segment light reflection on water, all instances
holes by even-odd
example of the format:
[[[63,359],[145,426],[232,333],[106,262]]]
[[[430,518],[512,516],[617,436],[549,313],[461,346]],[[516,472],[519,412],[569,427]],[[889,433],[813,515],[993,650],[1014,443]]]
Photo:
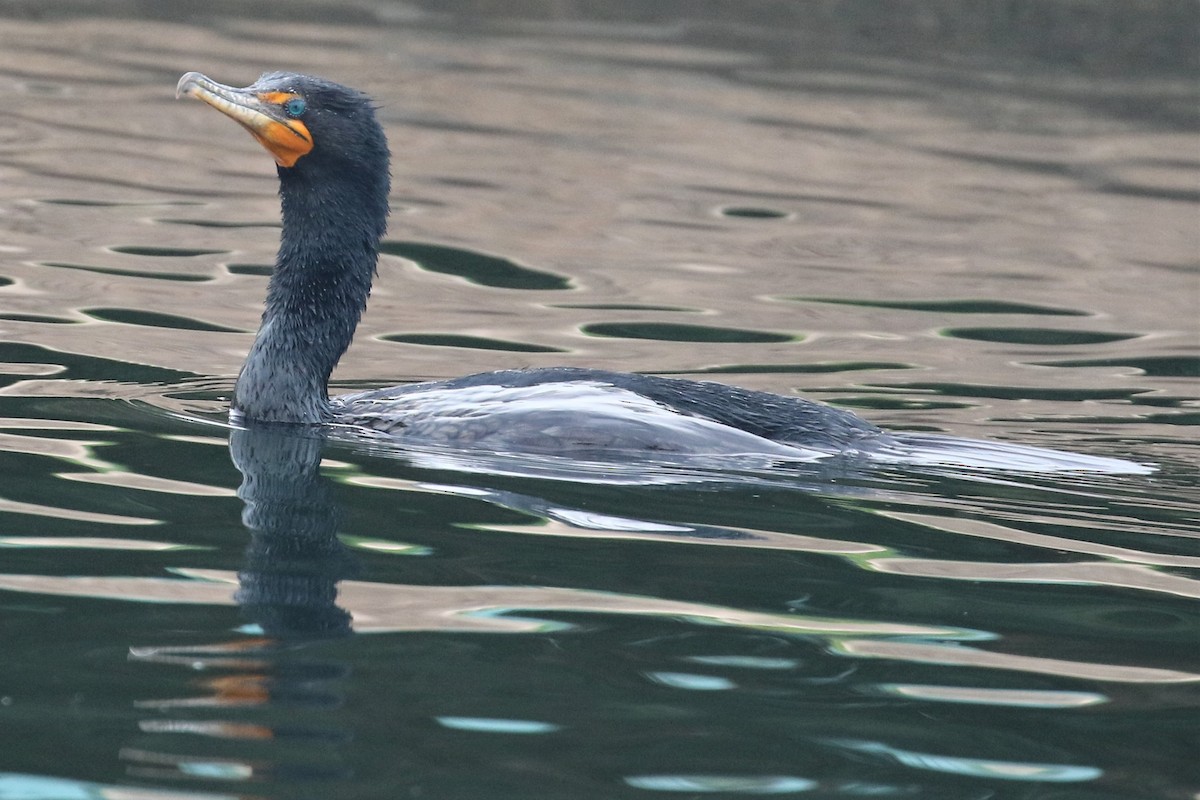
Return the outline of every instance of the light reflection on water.
[[[896,50],[884,59],[840,18],[798,18],[781,3],[760,21],[719,5],[628,25],[591,21],[363,6],[361,20],[302,3],[309,20],[145,18],[6,19],[0,33],[1,92],[12,112],[0,124],[0,589],[6,658],[0,661],[1,797],[337,797],[950,796],[1184,797],[1196,793],[1199,495],[1195,461],[1197,249],[1194,87],[1170,54],[1171,24],[1104,5],[1091,24],[1163,46],[1045,64],[1055,11],[1008,53],[970,24],[932,29],[885,18]],[[380,99],[396,157],[391,234],[367,320],[336,378],[344,388],[526,365],[572,364],[709,378],[834,401],[892,428],[1004,440],[1157,464],[1151,477],[874,468],[663,465],[559,475],[549,467],[240,432],[217,423],[256,321],[276,241],[277,201],[268,157],[224,121],[172,105],[174,79],[190,68],[246,84],[264,69],[297,66],[363,87]]]

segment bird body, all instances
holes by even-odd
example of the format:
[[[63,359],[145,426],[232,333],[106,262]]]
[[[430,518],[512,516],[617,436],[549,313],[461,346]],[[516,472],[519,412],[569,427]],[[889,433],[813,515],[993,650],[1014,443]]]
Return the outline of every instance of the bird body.
[[[365,436],[504,452],[549,453],[597,459],[626,459],[632,454],[752,454],[796,458],[866,452],[887,460],[915,460],[901,434],[890,434],[849,412],[812,401],[709,382],[566,367],[494,372],[435,382],[403,385],[329,399],[326,388],[333,368],[349,346],[368,299],[388,216],[389,150],[369,98],[357,91],[317,77],[270,72],[245,89],[228,88],[192,71],[180,79],[176,94],[196,97],[243,125],[276,159],[280,185],[282,235],[260,328],[235,384],[230,414],[235,421],[296,423],[333,426]],[[926,449],[946,453],[948,437],[938,442],[925,438]],[[996,445],[986,446],[987,459],[997,460]],[[1096,459],[1109,464],[1130,464],[1112,459]]]
[[[815,402],[721,384],[599,370],[564,367],[484,373],[449,380],[408,385],[333,398],[336,418],[348,418],[371,430],[443,444],[486,447],[491,450],[547,453],[595,458],[606,452],[640,452],[671,454],[763,453],[801,458],[800,448],[828,454],[866,447],[887,435],[881,429],[850,413]]]

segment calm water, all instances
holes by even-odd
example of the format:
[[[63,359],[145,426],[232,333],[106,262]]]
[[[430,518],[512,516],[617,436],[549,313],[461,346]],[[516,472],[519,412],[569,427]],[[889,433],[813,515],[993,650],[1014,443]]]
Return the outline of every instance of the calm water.
[[[1193,3],[993,4],[981,18],[939,1],[902,12],[866,3],[524,4],[295,4],[257,14],[240,6],[112,3],[112,17],[56,6],[9,6],[0,27],[0,800],[111,798],[724,798],[768,796],[923,798],[1195,798],[1200,789],[1200,479],[1197,473],[1200,156]],[[341,389],[527,365],[571,364],[703,377],[831,401],[895,429],[943,432],[1126,458],[1158,468],[1143,476],[814,469],[584,468],[365,448],[224,426],[225,398],[251,339],[279,233],[271,159],[224,117],[172,96],[177,76],[192,69],[240,86],[277,67],[310,71],[364,88],[379,99],[395,154],[392,227],[370,311],[336,378]]]

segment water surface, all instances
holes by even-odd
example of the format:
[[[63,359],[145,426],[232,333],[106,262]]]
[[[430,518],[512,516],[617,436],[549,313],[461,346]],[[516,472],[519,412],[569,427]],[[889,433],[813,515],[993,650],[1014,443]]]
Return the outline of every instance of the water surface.
[[[592,4],[291,4],[266,11],[115,3],[105,13],[66,5],[0,19],[0,631],[0,798],[586,798],[701,797],[1193,798],[1200,790],[1200,487],[1196,467],[1200,225],[1193,6],[1182,4],[1043,4],[1029,18],[932,3],[909,15],[864,4]],[[893,429],[992,439],[1127,459],[1156,468],[1146,476],[752,463],[597,466],[366,446],[228,428],[223,408],[256,326],[279,232],[271,158],[225,118],[172,97],[178,75],[194,69],[239,86],[278,68],[315,72],[365,89],[378,99],[394,153],[392,222],[370,310],[335,378],[339,390],[502,368],[564,364],[707,378],[831,401]]]

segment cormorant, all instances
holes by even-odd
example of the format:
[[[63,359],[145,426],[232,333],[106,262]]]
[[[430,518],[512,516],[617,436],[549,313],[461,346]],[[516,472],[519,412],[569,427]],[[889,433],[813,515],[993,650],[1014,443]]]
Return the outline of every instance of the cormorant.
[[[282,213],[281,239],[260,328],[236,382],[230,415],[233,420],[333,425],[371,436],[505,452],[542,453],[604,459],[626,458],[631,454],[754,454],[802,459],[857,452],[879,455],[886,461],[946,462],[948,443],[969,441],[889,433],[851,413],[812,401],[715,383],[579,368],[550,368],[491,372],[441,381],[405,385],[328,398],[329,375],[349,345],[367,301],[388,216],[389,149],[371,100],[360,91],[317,77],[281,72],[264,73],[253,85],[239,89],[219,84],[194,71],[181,77],[175,95],[196,97],[245,127],[276,158]],[[994,467],[1006,448],[1055,456],[1070,454],[993,443],[983,460]],[[1111,470],[1120,460],[1077,458],[1094,462],[1075,468]],[[938,456],[910,458],[914,448],[929,443]]]

